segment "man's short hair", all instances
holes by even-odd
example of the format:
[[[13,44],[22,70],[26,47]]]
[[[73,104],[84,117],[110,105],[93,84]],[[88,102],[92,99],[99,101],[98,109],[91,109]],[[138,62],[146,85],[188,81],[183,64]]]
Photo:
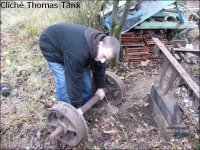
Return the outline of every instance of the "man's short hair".
[[[119,55],[120,47],[120,43],[118,39],[116,37],[112,36],[105,36],[107,37],[103,38],[102,43],[103,41],[103,47],[110,48],[112,49],[113,58]]]

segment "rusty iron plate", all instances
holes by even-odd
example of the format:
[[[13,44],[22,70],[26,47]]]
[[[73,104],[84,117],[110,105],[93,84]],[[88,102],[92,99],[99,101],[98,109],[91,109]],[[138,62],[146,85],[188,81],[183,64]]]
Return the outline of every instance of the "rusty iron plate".
[[[52,108],[48,111],[46,116],[47,120],[47,124],[50,129],[50,131],[51,133],[55,131],[57,127],[61,126],[64,128],[64,132],[62,132],[55,138],[58,140],[62,142],[63,144],[71,146],[75,146],[80,142],[86,138],[88,134],[88,128],[86,123],[83,117],[79,115],[75,108],[71,105],[61,101],[59,101],[54,104]]]

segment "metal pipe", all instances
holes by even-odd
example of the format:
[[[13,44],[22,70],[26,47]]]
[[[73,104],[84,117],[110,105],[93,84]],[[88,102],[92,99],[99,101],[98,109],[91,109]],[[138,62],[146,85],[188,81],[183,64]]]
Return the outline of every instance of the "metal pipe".
[[[60,126],[57,127],[56,130],[49,135],[50,142],[53,143],[55,139],[58,135],[64,131],[64,127],[60,125]]]
[[[94,97],[90,99],[87,103],[82,106],[81,109],[83,113],[83,114],[89,110],[94,104],[100,100],[100,97],[97,95],[94,96]],[[107,87],[106,87],[102,90],[104,90],[105,94],[109,91]]]

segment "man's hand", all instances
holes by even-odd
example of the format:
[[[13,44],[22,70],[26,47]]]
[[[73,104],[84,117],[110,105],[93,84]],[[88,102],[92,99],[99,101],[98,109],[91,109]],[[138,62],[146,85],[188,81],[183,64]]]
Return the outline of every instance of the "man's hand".
[[[98,89],[95,94],[96,96],[97,94],[100,98],[101,101],[105,96],[105,93],[103,89],[104,88],[98,88]]]
[[[77,111],[79,114],[79,115],[83,116],[83,113],[80,107],[79,109],[78,107]]]

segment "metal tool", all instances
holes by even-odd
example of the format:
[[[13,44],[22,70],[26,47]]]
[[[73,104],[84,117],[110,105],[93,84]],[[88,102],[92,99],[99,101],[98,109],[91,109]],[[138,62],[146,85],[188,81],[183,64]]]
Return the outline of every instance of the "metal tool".
[[[50,129],[51,133],[49,137],[51,142],[52,142],[56,139],[60,141],[64,144],[66,144],[70,146],[75,146],[82,141],[87,138],[88,132],[88,128],[83,116],[81,116],[73,106],[64,102],[56,102],[53,106],[47,113],[46,118],[47,116],[47,123]],[[121,103],[122,99],[125,95],[125,88],[123,83],[119,77],[115,74],[111,72],[107,71],[106,72],[106,86],[104,90],[109,99],[111,99],[111,104],[113,105],[117,105]],[[84,113],[92,107],[96,102],[100,100],[100,96],[96,95],[81,107],[82,112]]]

